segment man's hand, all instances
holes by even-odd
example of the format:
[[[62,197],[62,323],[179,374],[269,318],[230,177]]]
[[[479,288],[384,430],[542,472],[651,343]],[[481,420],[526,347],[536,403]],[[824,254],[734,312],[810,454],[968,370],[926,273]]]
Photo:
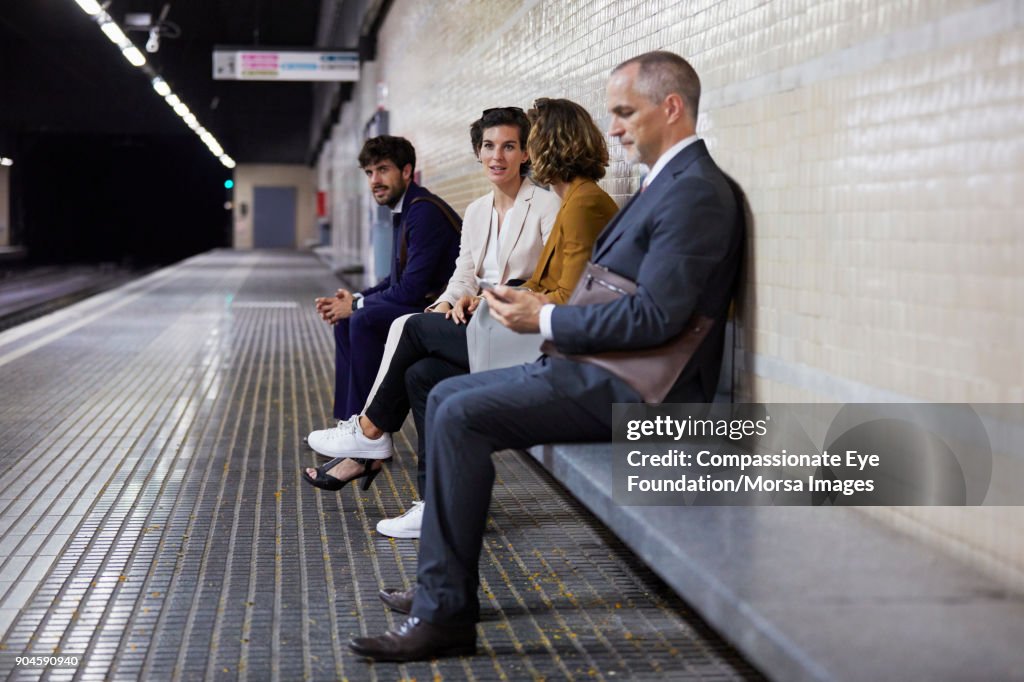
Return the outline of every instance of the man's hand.
[[[316,308],[322,320],[332,325],[351,316],[352,312],[353,297],[351,293],[344,289],[339,289],[334,297],[315,298]]]
[[[536,333],[540,332],[539,319],[540,308],[549,301],[545,295],[502,285],[494,286],[493,291],[485,290],[483,294],[489,304],[491,315],[506,327],[519,333]]]
[[[479,305],[480,299],[474,296],[466,295],[459,299],[446,317],[453,320],[456,324],[467,324],[469,318]]]

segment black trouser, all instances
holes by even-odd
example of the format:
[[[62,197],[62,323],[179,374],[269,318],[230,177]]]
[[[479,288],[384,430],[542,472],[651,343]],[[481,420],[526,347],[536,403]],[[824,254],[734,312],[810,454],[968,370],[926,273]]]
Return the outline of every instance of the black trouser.
[[[425,417],[427,397],[434,386],[444,379],[469,373],[469,365],[465,324],[457,325],[441,313],[423,313],[411,317],[407,320],[395,352],[374,398],[364,413],[378,428],[391,433],[398,431],[411,408],[417,432],[417,449],[418,461],[417,486],[421,499],[425,493],[426,479]]]

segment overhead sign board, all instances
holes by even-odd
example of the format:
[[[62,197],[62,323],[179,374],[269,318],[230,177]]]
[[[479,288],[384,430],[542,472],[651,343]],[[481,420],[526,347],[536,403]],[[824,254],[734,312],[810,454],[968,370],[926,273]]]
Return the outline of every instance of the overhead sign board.
[[[218,49],[213,52],[213,76],[215,80],[307,81],[358,81],[360,61],[358,51],[301,51],[262,49]]]

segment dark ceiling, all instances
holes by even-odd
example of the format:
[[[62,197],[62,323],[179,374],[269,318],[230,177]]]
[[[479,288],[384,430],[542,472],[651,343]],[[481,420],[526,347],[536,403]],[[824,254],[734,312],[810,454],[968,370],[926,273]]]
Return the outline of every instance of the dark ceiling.
[[[144,72],[129,65],[74,0],[1,0],[0,5],[0,156],[20,135],[70,135],[179,136],[182,145],[203,145],[153,90]],[[238,163],[309,163],[313,86],[309,83],[213,81],[211,59],[214,45],[285,47],[312,47],[315,42],[321,0],[171,0],[167,19],[181,28],[179,39],[162,38],[159,52],[146,55],[151,67],[163,77]],[[147,12],[158,18],[166,0],[112,0],[106,9],[123,28],[126,12]],[[128,33],[140,50],[148,38],[145,32]]]

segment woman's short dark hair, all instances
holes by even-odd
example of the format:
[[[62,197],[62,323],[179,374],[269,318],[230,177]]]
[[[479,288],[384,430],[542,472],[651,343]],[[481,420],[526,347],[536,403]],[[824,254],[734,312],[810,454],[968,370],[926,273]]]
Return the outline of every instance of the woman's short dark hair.
[[[480,119],[473,122],[470,128],[471,140],[474,153],[478,158],[483,142],[483,135],[485,130],[495,127],[505,125],[519,128],[520,147],[526,150],[530,129],[530,121],[523,110],[517,107],[498,107],[484,110]],[[525,176],[530,170],[531,162],[525,161],[520,168],[520,174]]]
[[[366,140],[358,157],[358,161],[361,168],[365,168],[381,161],[390,161],[401,171],[409,164],[415,172],[416,157],[413,145],[406,138],[395,136],[383,135]]]
[[[584,177],[596,181],[604,177],[609,160],[609,156],[605,138],[586,109],[574,102],[566,99],[541,98],[536,100],[528,115],[532,123],[527,148],[532,161],[534,179],[543,184],[550,184],[555,181],[568,182],[577,177]]]

